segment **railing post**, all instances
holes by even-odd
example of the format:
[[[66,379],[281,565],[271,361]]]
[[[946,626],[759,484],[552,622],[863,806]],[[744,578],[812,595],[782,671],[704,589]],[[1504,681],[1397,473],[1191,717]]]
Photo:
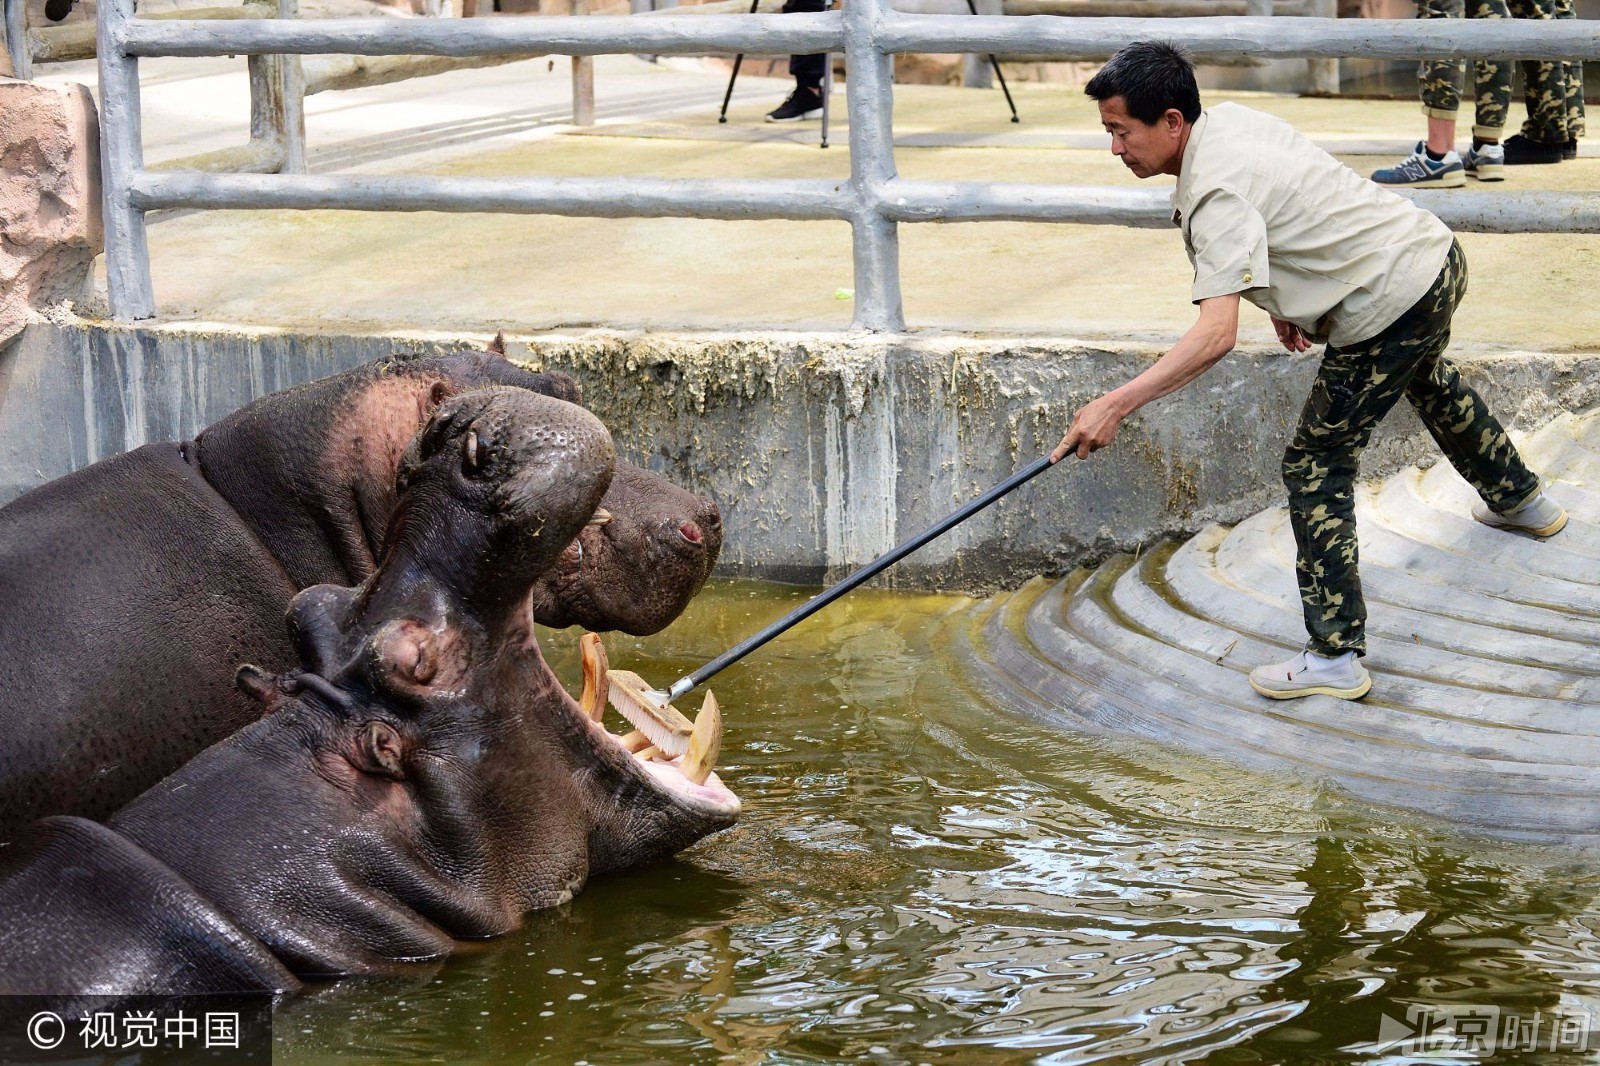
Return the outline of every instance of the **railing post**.
[[[892,15],[889,0],[848,0],[842,11],[846,64],[846,92],[850,123],[849,136],[853,193],[852,229],[855,293],[854,328],[872,331],[903,331],[905,327],[900,287],[897,225],[878,209],[880,190],[896,176],[892,128],[893,100],[892,75],[893,56],[878,49],[875,28]]]
[[[571,63],[573,110],[573,124],[580,127],[594,125],[594,61],[592,56],[572,56]],[[573,0],[571,17],[587,16],[589,12],[589,0]]]
[[[302,57],[297,54],[280,55],[281,64],[275,80],[276,90],[282,98],[281,114],[283,123],[277,132],[281,136],[285,154],[284,173],[306,174],[306,150],[304,109],[305,89]],[[278,0],[278,18],[293,19],[298,17],[298,0]]]
[[[1339,60],[1335,58],[1320,59],[1312,58],[1307,60],[1307,93],[1316,96],[1334,96],[1340,93],[1340,83]],[[1338,0],[1312,0],[1312,13],[1314,17],[1337,18]]]
[[[276,170],[283,173],[305,173],[304,86],[300,55],[275,55],[250,56],[247,62],[251,96],[251,143],[253,147],[268,145],[277,161]],[[297,18],[297,0],[276,0],[276,16],[285,19]]]
[[[133,205],[130,196],[130,181],[144,170],[140,128],[141,116],[137,58],[125,54],[123,45],[127,23],[133,15],[133,0],[101,0],[98,13],[97,44],[101,115],[103,209],[106,270],[111,316],[120,321],[154,318],[156,311],[149,275],[149,258],[144,212]]]
[[[31,47],[28,41],[26,22],[26,0],[3,0],[5,34],[13,75],[22,80],[32,80],[32,63]]]

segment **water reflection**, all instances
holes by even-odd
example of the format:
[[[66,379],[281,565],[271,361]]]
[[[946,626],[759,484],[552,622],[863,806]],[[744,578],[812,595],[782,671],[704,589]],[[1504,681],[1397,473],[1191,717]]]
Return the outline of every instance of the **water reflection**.
[[[940,626],[960,624],[967,600],[866,591],[853,596],[712,684],[729,718],[721,774],[746,802],[743,823],[667,865],[595,881],[571,905],[532,916],[523,930],[409,982],[342,982],[288,1003],[277,1016],[281,1061],[714,1063],[1295,1062],[1402,1061],[1377,1044],[1382,1015],[1403,1019],[1408,1003],[1486,1003],[1510,1012],[1600,1007],[1597,866],[1584,858],[1476,842],[1390,812],[1364,810],[1308,784],[1247,775],[1160,744],[1053,734],[998,712],[945,670],[937,653]],[[800,594],[745,584],[717,584],[671,632],[644,641],[612,640],[611,662],[667,682],[788,609]],[[570,639],[557,637],[550,657],[564,677],[577,677]]]

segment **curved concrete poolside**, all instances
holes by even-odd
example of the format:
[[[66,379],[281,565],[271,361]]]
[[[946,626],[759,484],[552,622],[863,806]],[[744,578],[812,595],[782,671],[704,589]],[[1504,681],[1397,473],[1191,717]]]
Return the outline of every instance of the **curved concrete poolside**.
[[[1468,516],[1475,495],[1445,462],[1424,472],[1412,467],[1361,490],[1358,505],[1363,581],[1369,603],[1369,665],[1375,684],[1368,698],[1353,703],[1321,697],[1276,702],[1254,695],[1245,680],[1249,669],[1298,649],[1303,633],[1293,571],[1294,545],[1284,508],[1267,509],[1230,528],[1214,524],[1190,539],[1135,556],[1123,554],[1054,582],[1042,580],[988,601],[976,616],[953,623],[949,639],[973,681],[1028,718],[1081,728],[1143,736],[1253,767],[1324,780],[1363,799],[1411,808],[1498,835],[1600,844],[1600,453],[1600,416],[1559,418],[1526,440],[1523,451],[1573,517],[1566,530],[1545,542],[1480,526]]]

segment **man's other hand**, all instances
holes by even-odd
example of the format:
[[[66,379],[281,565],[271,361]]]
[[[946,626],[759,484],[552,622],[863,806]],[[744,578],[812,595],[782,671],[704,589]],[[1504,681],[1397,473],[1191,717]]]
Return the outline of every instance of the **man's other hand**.
[[[1303,352],[1309,350],[1312,346],[1312,342],[1301,328],[1296,324],[1273,317],[1271,320],[1279,340],[1286,349],[1291,352]]]
[[[1080,459],[1086,459],[1090,453],[1112,444],[1124,415],[1109,394],[1094,400],[1076,413],[1069,429],[1051,455],[1051,462],[1058,462],[1074,451]]]

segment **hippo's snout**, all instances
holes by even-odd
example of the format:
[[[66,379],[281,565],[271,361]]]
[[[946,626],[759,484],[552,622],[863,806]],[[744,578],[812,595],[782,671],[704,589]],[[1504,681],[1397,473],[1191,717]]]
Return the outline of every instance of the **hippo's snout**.
[[[713,560],[720,547],[722,536],[720,510],[713,499],[702,497],[691,497],[688,514],[677,527],[677,532],[684,542],[708,550]]]
[[[558,628],[576,624],[591,630],[620,630],[637,636],[657,632],[677,617],[710,576],[723,542],[723,527],[719,507],[713,499],[688,492],[639,467],[619,461],[612,483],[594,516],[560,558],[558,567],[542,579],[533,604],[539,623]]]

